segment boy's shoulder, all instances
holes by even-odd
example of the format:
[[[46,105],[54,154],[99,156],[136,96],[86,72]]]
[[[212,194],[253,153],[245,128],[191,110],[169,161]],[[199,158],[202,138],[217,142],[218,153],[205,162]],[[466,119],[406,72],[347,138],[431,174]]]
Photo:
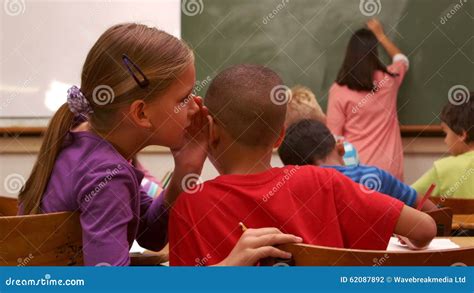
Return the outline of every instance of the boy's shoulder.
[[[272,186],[281,183],[285,184],[289,183],[303,186],[308,185],[315,181],[328,180],[338,171],[311,165],[305,165],[301,166],[295,165],[289,165],[281,167],[274,167],[261,174],[244,175],[240,175],[229,177],[229,175],[217,176],[216,178],[202,182],[198,179],[194,179],[195,183],[191,183],[184,179],[182,186],[184,190],[179,196],[174,206],[201,204],[217,197],[216,190],[223,190],[230,186],[238,186],[240,185],[250,187],[260,185],[267,185]],[[187,186],[192,186],[192,188],[184,188]]]
[[[298,184],[304,184],[308,179],[317,180],[326,180],[335,174],[340,173],[335,170],[318,166],[310,165],[304,165],[300,166],[296,165],[288,165],[280,168],[284,176],[283,178],[288,179],[294,176]]]
[[[387,172],[375,166],[371,166],[360,164],[356,164],[358,165],[348,166],[343,166],[345,165],[337,166],[325,166],[325,168],[329,168],[337,170],[342,173],[347,174],[356,174],[362,176],[366,174],[371,174],[379,176],[383,176]]]
[[[460,168],[461,166],[465,166],[469,165],[474,166],[474,151],[470,151],[472,152],[469,152],[454,156],[449,156],[436,160],[433,165],[434,165],[434,169],[438,172],[447,171]]]
[[[452,155],[439,159],[434,162],[437,164],[444,164],[458,161],[470,160],[474,160],[474,151],[470,151],[457,155]]]

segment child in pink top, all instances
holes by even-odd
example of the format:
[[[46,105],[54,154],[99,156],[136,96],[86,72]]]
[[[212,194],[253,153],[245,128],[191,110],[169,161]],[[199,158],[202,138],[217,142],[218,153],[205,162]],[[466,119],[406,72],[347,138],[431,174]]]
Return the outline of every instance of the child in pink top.
[[[403,181],[403,152],[397,110],[397,94],[409,65],[407,57],[385,36],[381,25],[377,20],[373,19],[367,23],[369,29],[362,29],[356,32],[350,41],[345,59],[336,81],[329,90],[329,95],[327,125],[335,135],[341,135],[354,144],[359,153],[360,161],[364,164],[377,166],[391,173]],[[386,68],[378,59],[377,47],[380,42],[392,59],[393,63]]]

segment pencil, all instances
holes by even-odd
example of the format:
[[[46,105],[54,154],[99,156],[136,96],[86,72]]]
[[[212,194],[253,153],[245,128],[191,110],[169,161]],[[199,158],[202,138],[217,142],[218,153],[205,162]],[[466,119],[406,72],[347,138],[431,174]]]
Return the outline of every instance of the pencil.
[[[242,232],[244,232],[248,229],[247,228],[242,222],[239,222],[240,227],[241,225]]]
[[[419,203],[417,207],[417,210],[421,210],[423,206],[426,201],[431,195],[431,194],[433,191],[436,185],[435,184],[431,184],[431,185],[426,193],[422,199]]]
[[[165,180],[163,184],[163,189],[166,189],[167,188],[171,178],[173,174],[172,170],[171,173],[170,171],[167,175],[167,178]]]

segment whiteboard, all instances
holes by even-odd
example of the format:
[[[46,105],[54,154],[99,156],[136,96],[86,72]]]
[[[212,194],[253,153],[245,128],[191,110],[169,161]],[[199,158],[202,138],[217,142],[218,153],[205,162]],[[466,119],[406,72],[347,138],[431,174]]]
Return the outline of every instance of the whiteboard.
[[[23,1],[4,0],[1,15],[1,41],[0,110],[0,126],[43,126],[59,106],[66,102],[66,91],[72,85],[80,86],[80,74],[88,51],[103,32],[112,25],[125,22],[136,22],[159,28],[180,38],[181,32],[180,0],[116,1]]]

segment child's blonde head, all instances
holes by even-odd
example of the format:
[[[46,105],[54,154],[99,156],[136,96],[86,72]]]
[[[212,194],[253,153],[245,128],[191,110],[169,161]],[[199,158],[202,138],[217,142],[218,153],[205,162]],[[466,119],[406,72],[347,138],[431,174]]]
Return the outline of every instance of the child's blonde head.
[[[326,117],[319,104],[318,103],[314,94],[309,88],[301,85],[296,85],[291,89],[292,97],[288,105],[287,113],[285,123],[285,125],[287,128],[291,125],[301,120],[306,119],[312,119],[317,120],[323,123],[327,122],[326,121]]]

